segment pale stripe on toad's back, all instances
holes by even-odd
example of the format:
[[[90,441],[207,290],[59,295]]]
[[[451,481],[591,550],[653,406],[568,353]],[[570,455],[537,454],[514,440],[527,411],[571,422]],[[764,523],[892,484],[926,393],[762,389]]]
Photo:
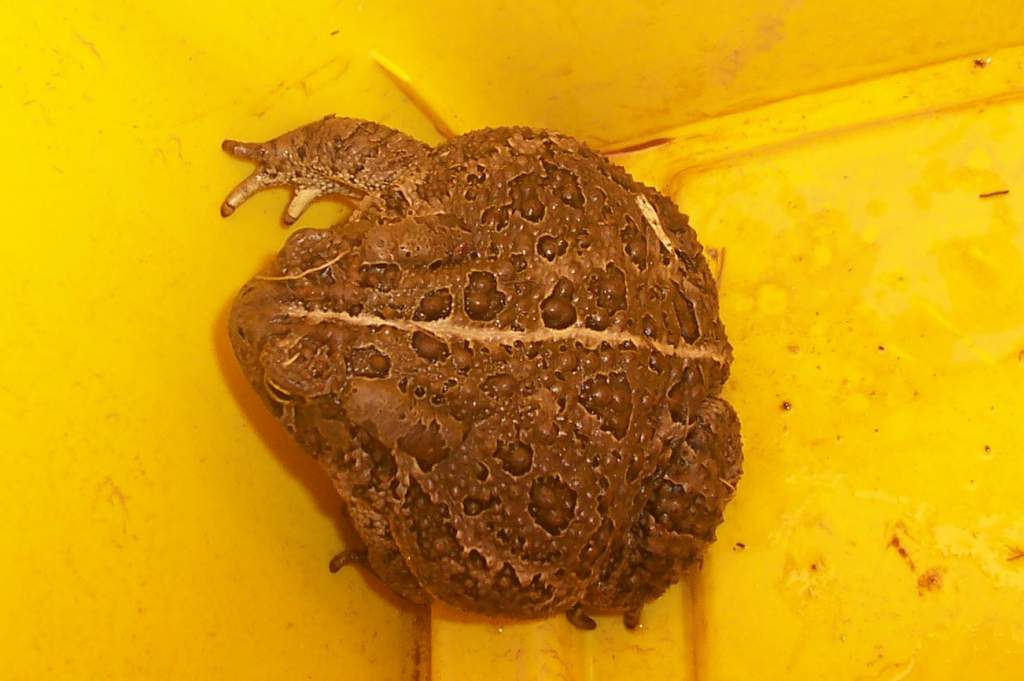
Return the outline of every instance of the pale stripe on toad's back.
[[[389,327],[408,332],[423,330],[441,336],[469,341],[502,343],[568,340],[577,342],[589,349],[595,349],[605,342],[616,345],[631,343],[637,346],[646,346],[662,354],[674,356],[683,359],[696,359],[709,358],[721,364],[727,361],[721,347],[688,345],[676,346],[620,331],[596,331],[580,326],[575,326],[564,329],[540,329],[532,331],[517,331],[480,326],[469,326],[444,320],[418,322],[401,319],[390,319],[366,313],[353,315],[343,311],[319,309],[309,310],[302,306],[294,305],[287,310],[288,316],[307,320],[316,323],[334,321],[367,327]]]
[[[657,212],[645,196],[639,193],[636,197],[636,201],[646,221],[655,235],[658,239],[670,253],[676,252],[672,244],[664,230]]]

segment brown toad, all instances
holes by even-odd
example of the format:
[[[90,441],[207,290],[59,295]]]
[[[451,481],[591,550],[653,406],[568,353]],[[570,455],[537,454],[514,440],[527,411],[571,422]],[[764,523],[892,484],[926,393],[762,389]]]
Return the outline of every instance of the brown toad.
[[[614,611],[635,627],[642,605],[679,579],[711,540],[741,473],[739,423],[731,407],[717,397],[727,376],[732,353],[718,316],[716,288],[693,230],[674,204],[576,140],[556,133],[517,128],[491,129],[464,134],[434,148],[374,122],[329,117],[262,144],[224,142],[225,151],[256,163],[256,170],[229,195],[221,209],[225,217],[260,188],[288,185],[295,192],[284,217],[291,224],[316,197],[338,195],[359,201],[350,219],[327,230],[301,230],[291,236],[271,266],[244,286],[231,311],[229,336],[245,374],[283,424],[329,473],[366,545],[368,565],[392,589],[413,602],[437,599],[466,611],[528,619],[565,611],[579,627],[594,626],[586,611]]]

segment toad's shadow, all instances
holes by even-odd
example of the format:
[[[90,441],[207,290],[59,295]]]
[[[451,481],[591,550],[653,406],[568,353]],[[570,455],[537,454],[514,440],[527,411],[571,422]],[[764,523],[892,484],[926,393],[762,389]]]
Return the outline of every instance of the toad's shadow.
[[[244,416],[285,471],[303,484],[313,498],[319,510],[334,522],[341,539],[338,547],[325,547],[325,552],[332,552],[343,547],[357,547],[363,545],[345,512],[343,502],[325,472],[316,461],[299,446],[263,403],[244,375],[233,354],[228,335],[228,320],[231,304],[230,300],[221,310],[216,319],[213,330],[213,341],[219,367],[225,382]],[[396,595],[367,570],[360,570],[369,586],[379,595],[395,606],[412,613],[418,613],[420,609]],[[310,555],[308,560],[320,560],[322,556]],[[328,561],[323,559],[323,569],[326,574]]]

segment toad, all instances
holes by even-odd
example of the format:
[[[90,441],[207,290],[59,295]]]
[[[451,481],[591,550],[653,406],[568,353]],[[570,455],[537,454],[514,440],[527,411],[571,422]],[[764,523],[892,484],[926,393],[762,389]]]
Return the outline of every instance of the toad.
[[[223,142],[227,153],[255,164],[255,170],[230,193],[220,209],[225,217],[264,187],[289,187],[293,193],[283,218],[290,225],[318,197],[341,197],[356,203],[348,219],[326,230],[303,229],[292,234],[272,264],[242,287],[229,316],[230,342],[245,374],[277,418],[331,477],[366,548],[338,557],[331,567],[359,559],[398,594],[419,604],[437,599],[466,612],[531,619],[562,612],[581,628],[593,628],[593,612],[621,613],[627,626],[637,626],[642,606],[681,578],[714,538],[742,470],[738,417],[719,395],[729,371],[732,351],[719,317],[716,286],[693,229],[673,202],[570,136],[522,127],[467,132],[434,148],[378,123],[330,116],[264,143]]]

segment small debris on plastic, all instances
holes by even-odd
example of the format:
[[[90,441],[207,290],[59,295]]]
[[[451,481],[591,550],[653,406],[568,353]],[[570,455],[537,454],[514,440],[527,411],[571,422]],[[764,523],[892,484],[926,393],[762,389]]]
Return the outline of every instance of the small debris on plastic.
[[[927,591],[934,591],[940,589],[943,585],[943,579],[941,570],[934,568],[927,571],[920,576],[918,580],[918,586],[919,594],[922,595]]]

